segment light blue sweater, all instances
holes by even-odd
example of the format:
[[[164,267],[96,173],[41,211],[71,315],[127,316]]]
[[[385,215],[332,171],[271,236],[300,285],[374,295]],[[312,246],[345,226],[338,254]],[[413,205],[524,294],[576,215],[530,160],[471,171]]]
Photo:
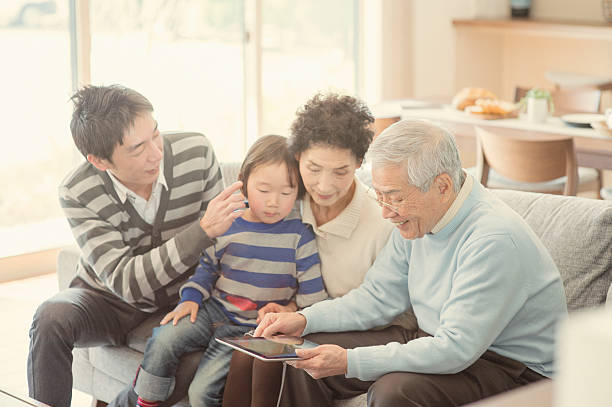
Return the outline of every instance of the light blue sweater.
[[[348,350],[348,376],[366,380],[375,380],[386,373],[398,371],[443,374],[451,374],[464,370],[488,350],[521,362],[533,370],[549,378],[552,374],[554,342],[557,321],[567,313],[564,290],[558,270],[544,246],[522,218],[478,183],[474,183],[473,189],[453,219],[438,232],[412,241],[404,239],[396,229],[368,272],[364,284],[340,298],[321,302],[301,311],[308,321],[304,334],[323,331],[336,332],[351,330],[366,330],[389,322],[412,305],[420,328],[433,336],[420,338],[404,344],[394,343]]]

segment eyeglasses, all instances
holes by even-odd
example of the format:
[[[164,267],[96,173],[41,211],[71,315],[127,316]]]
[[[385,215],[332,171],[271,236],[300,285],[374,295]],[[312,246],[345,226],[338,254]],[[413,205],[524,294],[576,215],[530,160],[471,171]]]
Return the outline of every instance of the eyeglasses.
[[[384,194],[377,192],[374,188],[370,187],[367,191],[367,196],[375,201],[381,207],[385,207],[397,213],[400,211],[400,206],[406,203],[406,198],[398,196],[393,198],[393,196],[388,198],[388,202],[385,201]]]

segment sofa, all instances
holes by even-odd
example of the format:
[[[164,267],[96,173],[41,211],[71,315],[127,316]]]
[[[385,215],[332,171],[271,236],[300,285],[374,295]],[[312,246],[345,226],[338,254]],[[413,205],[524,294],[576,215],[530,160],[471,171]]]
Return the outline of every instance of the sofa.
[[[612,302],[609,291],[612,280],[612,201],[608,201],[505,190],[491,190],[501,199],[523,217],[547,247],[558,267],[565,287],[569,311],[602,306],[607,301]],[[157,325],[163,314],[155,314],[127,335],[127,346],[105,346],[75,349],[73,366],[74,388],[87,393],[100,402],[108,402],[127,384],[133,380],[137,367],[141,360],[147,339],[150,335],[153,327]],[[184,356],[178,372],[176,388],[168,405],[188,406],[187,387],[192,378],[201,353]],[[79,254],[77,248],[68,248],[61,251],[58,258],[58,274],[60,289],[67,287],[74,274]],[[366,396],[362,395],[351,399],[337,401],[334,407],[349,407],[366,406]],[[237,164],[221,166],[225,180],[236,180]],[[367,182],[368,173],[362,173],[363,178]]]

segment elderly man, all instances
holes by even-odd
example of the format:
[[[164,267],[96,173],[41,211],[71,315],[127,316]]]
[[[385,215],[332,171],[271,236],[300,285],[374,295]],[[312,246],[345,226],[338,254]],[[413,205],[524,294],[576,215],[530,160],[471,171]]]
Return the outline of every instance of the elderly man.
[[[391,221],[396,228],[360,287],[337,299],[321,302],[297,313],[268,314],[256,330],[255,335],[269,336],[273,334],[309,335],[309,339],[325,345],[298,351],[303,360],[291,363],[294,368],[288,369],[280,404],[287,406],[323,406],[332,404],[332,398],[346,398],[367,391],[369,406],[449,406],[462,405],[551,376],[553,372],[553,353],[556,321],[567,312],[563,286],[557,268],[542,243],[519,216],[462,170],[459,155],[452,134],[428,121],[400,121],[386,130],[370,146],[368,157],[372,164],[373,186],[383,217]],[[410,307],[414,310],[419,328],[413,332],[394,325],[382,330],[367,330],[390,321]]]

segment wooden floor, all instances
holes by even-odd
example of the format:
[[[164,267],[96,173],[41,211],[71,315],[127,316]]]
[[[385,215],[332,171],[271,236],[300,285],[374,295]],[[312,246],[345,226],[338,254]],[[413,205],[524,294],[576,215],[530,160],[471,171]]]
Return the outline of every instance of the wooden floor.
[[[47,298],[58,291],[56,274],[48,274],[42,276],[0,284],[0,318],[2,327],[0,337],[0,384],[3,389],[17,395],[28,395],[26,371],[26,365],[29,342],[28,334],[33,314],[37,306]],[[91,407],[91,397],[81,392],[73,390],[72,407]]]

